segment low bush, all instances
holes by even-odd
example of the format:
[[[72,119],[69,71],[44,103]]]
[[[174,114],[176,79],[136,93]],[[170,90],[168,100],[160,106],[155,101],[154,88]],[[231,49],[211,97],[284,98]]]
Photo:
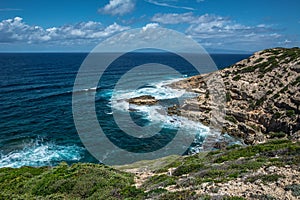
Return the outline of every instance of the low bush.
[[[237,81],[241,79],[241,76],[239,75],[237,75],[231,79],[234,81]]]
[[[300,184],[290,184],[292,185],[287,185],[285,188],[285,190],[290,190],[291,191],[293,196],[299,197],[300,195]]]

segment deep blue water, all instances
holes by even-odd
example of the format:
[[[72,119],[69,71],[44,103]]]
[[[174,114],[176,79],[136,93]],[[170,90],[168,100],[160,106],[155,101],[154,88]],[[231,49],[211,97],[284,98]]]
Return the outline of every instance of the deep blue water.
[[[82,53],[4,53],[0,55],[0,163],[0,167],[10,166],[13,167],[19,167],[23,165],[39,166],[48,165],[55,165],[61,161],[65,161],[69,163],[76,162],[99,162],[88,153],[81,142],[78,135],[74,124],[72,112],[72,91],[77,72],[82,62],[88,54]],[[123,74],[128,63],[126,59],[118,63],[118,67],[114,68],[106,72],[107,78],[102,79],[99,84],[97,91],[82,91],[85,92],[96,92],[96,105],[98,119],[103,119],[103,115],[109,112],[105,107],[111,96],[111,88],[118,77]],[[250,55],[220,54],[211,55],[218,68],[221,69],[230,65],[249,56]],[[184,62],[177,61],[174,65],[186,76],[196,75],[197,71],[189,69]],[[149,123],[149,121],[142,117],[146,113],[138,112],[131,116],[136,119],[136,123],[142,125]],[[137,54],[133,56],[133,60],[146,60],[155,55]],[[111,132],[118,131],[106,120],[99,122],[105,125]],[[169,74],[160,74],[168,79],[181,78],[175,75]],[[154,84],[144,87],[155,87],[157,74],[154,73],[153,80],[148,80]],[[165,55],[160,58],[163,60],[173,60],[172,55]],[[172,104],[172,98],[165,102]]]

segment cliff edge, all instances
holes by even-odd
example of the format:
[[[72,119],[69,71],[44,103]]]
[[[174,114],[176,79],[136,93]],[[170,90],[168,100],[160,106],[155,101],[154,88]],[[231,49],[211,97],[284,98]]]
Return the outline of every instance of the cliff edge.
[[[223,123],[223,128],[222,132],[244,139],[246,144],[252,144],[264,142],[271,138],[280,138],[287,137],[293,140],[299,140],[300,136],[300,119],[299,115],[300,93],[300,48],[293,48],[289,49],[281,48],[274,48],[257,52],[248,58],[241,61],[225,69],[214,72],[223,79],[225,89],[226,106],[225,110],[226,114]],[[176,114],[187,117],[193,120],[208,124],[211,116],[212,106],[215,106],[210,97],[209,91],[206,84],[207,79],[210,75],[195,76],[170,84],[170,87],[191,90],[199,94],[198,98],[189,99],[181,106],[170,108],[169,114]]]

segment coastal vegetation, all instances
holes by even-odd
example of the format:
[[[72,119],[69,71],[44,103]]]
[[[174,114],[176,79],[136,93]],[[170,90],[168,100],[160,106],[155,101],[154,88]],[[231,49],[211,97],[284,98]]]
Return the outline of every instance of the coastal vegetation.
[[[285,192],[295,198],[300,196],[299,187],[300,187],[299,176],[294,174],[295,178],[292,183],[285,181],[290,174],[285,174],[284,170],[299,170],[300,156],[300,142],[294,142],[283,139],[279,140],[275,139],[263,144],[248,146],[232,145],[223,150],[217,150],[209,152],[204,152],[190,156],[182,156],[175,160],[170,158],[170,162],[160,165],[152,161],[144,161],[141,165],[135,164],[124,166],[109,167],[104,165],[96,164],[86,164],[80,163],[69,165],[62,163],[55,167],[22,167],[17,169],[7,168],[0,169],[0,199],[212,199],[218,195],[222,199],[241,199],[242,196],[238,197],[241,192],[247,197],[251,197],[249,191],[242,191],[242,187],[239,191],[226,194],[224,191],[230,181],[236,181],[243,185],[252,184],[257,186],[257,190],[260,191],[259,186],[260,182],[266,185],[275,183],[282,184]],[[275,196],[268,189],[264,195]],[[143,176],[144,180],[137,179],[147,172],[149,176]],[[144,170],[145,166],[152,168],[151,165],[156,166],[149,170]],[[134,174],[129,172],[134,169],[139,171]],[[136,180],[140,180],[140,186],[136,185]]]

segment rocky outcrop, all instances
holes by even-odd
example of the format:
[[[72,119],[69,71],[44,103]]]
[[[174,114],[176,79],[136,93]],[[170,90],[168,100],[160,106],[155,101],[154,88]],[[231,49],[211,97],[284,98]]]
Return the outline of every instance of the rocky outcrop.
[[[131,98],[127,101],[131,104],[142,105],[153,105],[157,103],[159,101],[155,99],[156,98],[150,95],[142,95],[142,96]]]
[[[182,157],[178,156],[172,156],[161,158],[156,160],[142,161],[135,163],[116,167],[135,174],[134,186],[138,188],[147,191],[147,199],[249,199],[253,200],[262,199],[295,200],[300,198],[300,176],[299,153],[300,142],[295,142],[284,140],[273,140],[266,143],[251,146],[227,145],[225,140],[220,143],[216,143],[215,148],[222,149],[208,152],[203,151],[195,155]]]
[[[268,139],[274,137],[275,133],[284,132],[286,137],[293,139],[299,138],[300,122],[299,116],[300,92],[300,73],[299,69],[300,63],[300,48],[287,49],[281,48],[276,48],[257,52],[248,58],[222,70],[212,73],[219,75],[223,81],[226,94],[225,96],[226,102],[225,110],[226,114],[223,124],[223,133],[229,133],[230,135],[243,138],[247,144],[251,144],[264,142]],[[205,74],[191,77],[168,85],[173,88],[185,89],[199,94],[198,98],[189,99],[180,107],[176,109],[177,113],[172,113],[184,116],[196,121],[200,121],[205,124],[209,124],[212,116],[213,108],[217,105],[212,101],[209,89],[206,84],[208,80],[209,74]]]

